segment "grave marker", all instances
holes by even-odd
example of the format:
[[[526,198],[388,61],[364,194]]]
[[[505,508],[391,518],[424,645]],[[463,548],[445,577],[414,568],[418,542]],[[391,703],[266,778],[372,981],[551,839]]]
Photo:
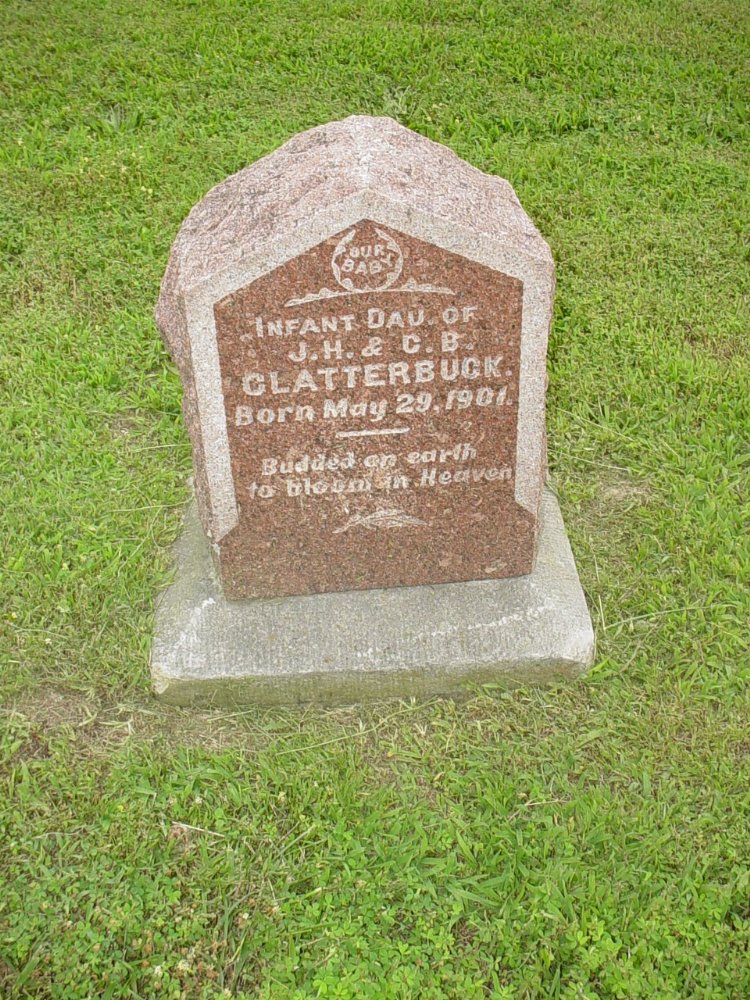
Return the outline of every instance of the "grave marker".
[[[354,118],[306,133],[216,188],[192,213],[176,242],[159,305],[159,324],[192,392],[186,397],[203,523],[213,543],[225,592],[230,597],[270,596],[517,576],[532,571],[544,470],[544,366],[554,284],[552,256],[505,181],[482,174],[449,151],[385,119]],[[299,189],[317,182],[322,191],[316,200]]]
[[[448,150],[387,119],[355,117],[307,131],[212,190],[191,212],[175,241],[157,309],[157,321],[183,379],[185,413],[193,447],[198,512],[213,554],[221,600],[245,601],[244,622],[261,612],[249,599],[401,588],[479,581],[514,587],[510,579],[532,575],[539,543],[545,464],[545,362],[554,291],[552,255],[506,181],[481,173]]]

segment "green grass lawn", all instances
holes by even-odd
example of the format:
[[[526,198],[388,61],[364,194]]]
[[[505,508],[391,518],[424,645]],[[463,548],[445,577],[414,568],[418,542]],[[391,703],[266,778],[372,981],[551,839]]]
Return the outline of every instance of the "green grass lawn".
[[[9,998],[548,998],[745,998],[750,997],[750,545],[748,541],[749,309],[748,7],[744,3],[473,0],[177,0],[5,0],[2,7],[0,260],[0,536],[3,556],[0,589],[0,995]],[[209,187],[306,127],[355,112],[391,115],[511,182],[556,255],[559,288],[549,362],[549,460],[598,634],[598,660],[588,680],[556,690],[480,691],[463,703],[385,704],[356,709],[193,713],[163,708],[150,698],[147,663],[155,596],[169,574],[169,552],[188,493],[190,454],[181,419],[179,381],[155,330],[152,312],[171,242],[189,209]]]

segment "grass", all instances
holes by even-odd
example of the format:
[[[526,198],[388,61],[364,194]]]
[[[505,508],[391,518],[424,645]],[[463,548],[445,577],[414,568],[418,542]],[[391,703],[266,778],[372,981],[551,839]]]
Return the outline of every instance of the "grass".
[[[748,11],[736,3],[429,0],[228,3],[8,0],[0,13],[3,35],[0,237],[1,437],[0,993],[9,998],[574,998],[744,998],[750,995],[750,850],[748,397]],[[149,697],[147,662],[155,595],[165,579],[191,470],[177,379],[157,336],[151,315],[171,241],[188,210],[209,187],[303,128],[354,112],[389,114],[509,181],[555,251],[559,291],[550,350],[549,428],[551,468],[599,636],[598,661],[587,681],[556,690],[478,691],[468,701],[210,715],[162,708]]]

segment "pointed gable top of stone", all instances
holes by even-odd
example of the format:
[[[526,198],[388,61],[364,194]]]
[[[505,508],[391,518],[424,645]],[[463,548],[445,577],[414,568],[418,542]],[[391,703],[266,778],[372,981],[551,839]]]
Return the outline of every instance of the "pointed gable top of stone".
[[[157,323],[170,343],[182,325],[175,312],[181,294],[268,244],[283,240],[302,225],[354,197],[370,192],[377,197],[465,231],[468,225],[477,236],[502,243],[509,251],[551,265],[551,252],[506,180],[483,173],[446,148],[388,118],[357,115],[315,127],[292,138],[281,147],[213,187],[189,214],[174,243],[157,310]],[[467,254],[466,240],[457,239],[456,251]]]

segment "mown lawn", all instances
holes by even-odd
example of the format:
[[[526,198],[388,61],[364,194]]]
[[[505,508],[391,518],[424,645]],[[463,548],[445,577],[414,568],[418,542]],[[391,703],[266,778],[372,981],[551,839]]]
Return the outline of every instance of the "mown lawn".
[[[0,993],[3,997],[110,998],[745,998],[750,996],[750,830],[748,446],[749,7],[743,3],[443,0],[204,1],[7,0],[2,4],[1,162],[0,657]],[[155,595],[168,576],[170,542],[178,531],[190,462],[176,378],[151,316],[171,241],[188,209],[208,188],[303,128],[354,112],[388,114],[510,181],[552,247],[558,266],[558,297],[550,353],[550,479],[559,494],[598,634],[598,661],[588,680],[557,690],[477,691],[469,701],[212,714],[164,709],[150,698],[147,665]]]

